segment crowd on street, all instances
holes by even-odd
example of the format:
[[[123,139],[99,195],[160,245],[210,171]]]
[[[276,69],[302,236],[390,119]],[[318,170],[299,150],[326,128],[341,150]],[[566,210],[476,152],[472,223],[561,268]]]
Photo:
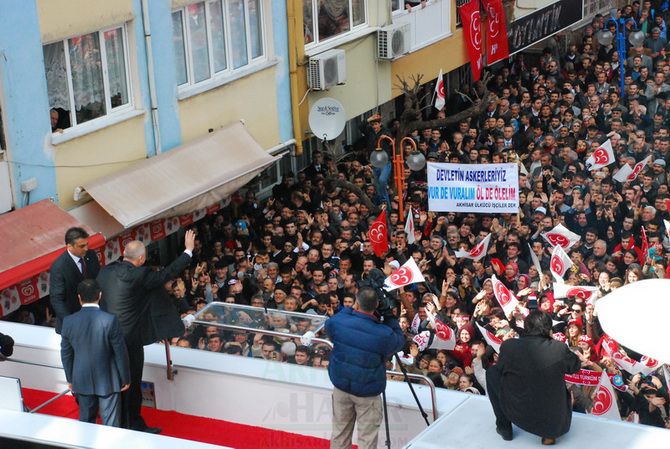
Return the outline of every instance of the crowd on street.
[[[565,342],[580,358],[583,369],[611,374],[617,393],[621,418],[669,429],[667,380],[662,366],[650,372],[628,372],[619,361],[623,355],[642,365],[647,359],[605,337],[593,303],[619,287],[648,278],[670,278],[670,196],[668,178],[670,159],[670,47],[667,40],[668,3],[645,1],[624,6],[617,14],[629,34],[638,29],[646,35],[643,44],[635,47],[627,40],[626,55],[619,54],[615,45],[601,45],[596,37],[601,30],[617,31],[611,19],[598,15],[566,45],[548,45],[538,59],[521,52],[497,69],[487,88],[496,96],[488,100],[483,113],[442,128],[415,129],[411,135],[428,161],[467,164],[513,162],[519,165],[520,208],[518,214],[437,213],[428,210],[425,169],[410,175],[404,204],[411,216],[398,216],[398,192],[372,168],[368,159],[381,134],[392,135],[394,117],[371,116],[362,138],[352,144],[347,158],[337,159],[326,150],[312,154],[312,163],[298,174],[285,173],[267,201],[259,201],[251,191],[222,210],[195,223],[196,238],[190,267],[166,287],[181,316],[196,313],[214,301],[257,307],[256,311],[238,311],[227,323],[302,335],[311,327],[310,319],[290,319],[275,310],[331,317],[354,303],[358,289],[373,282],[371,273],[380,270],[386,277],[412,257],[427,281],[401,288],[389,295],[407,342],[400,359],[409,372],[427,375],[438,387],[486,395],[486,369],[497,357],[495,344],[523,333],[519,324],[534,307],[552,315],[554,338]],[[251,332],[225,330],[215,326],[193,325],[171,339],[171,345],[321,367],[329,365],[330,346]],[[553,244],[544,235],[561,225],[579,238],[565,249],[572,263],[563,279],[566,286],[581,286],[574,295],[559,293],[549,267]],[[379,257],[374,251],[367,232],[388,195],[389,250]],[[427,329],[434,335],[436,320],[454,330],[457,344],[450,350],[432,349],[414,337]],[[593,386],[570,383],[574,411],[589,412],[594,405]],[[519,299],[519,305],[510,313],[505,313],[494,295],[493,274]],[[588,161],[609,140],[616,160],[595,170]],[[470,250],[490,235],[486,256],[479,259],[455,256],[458,250]],[[446,104],[469,106],[458,92]],[[414,220],[414,236],[406,234],[406,220]],[[623,93],[620,89],[620,64],[624,64]],[[213,314],[199,318],[215,322],[222,317]],[[616,176],[624,167],[629,176]]]

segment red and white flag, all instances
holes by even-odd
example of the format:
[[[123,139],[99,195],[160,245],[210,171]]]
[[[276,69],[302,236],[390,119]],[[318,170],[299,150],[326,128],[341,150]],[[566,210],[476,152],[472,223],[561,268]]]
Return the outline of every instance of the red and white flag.
[[[615,157],[610,138],[600,146],[586,159],[585,163],[588,170],[591,171],[605,167],[615,162]]]
[[[482,68],[482,27],[480,9],[480,4],[479,0],[471,0],[458,7],[461,18],[467,52],[469,56],[473,79],[472,81],[479,81]]]
[[[496,298],[503,310],[506,316],[509,316],[514,310],[518,304],[518,301],[514,294],[494,275],[492,275],[492,281],[494,294]]]
[[[434,105],[437,110],[441,110],[444,108],[446,101],[443,74],[442,69],[440,69],[439,75],[438,75],[435,88],[435,103]]]
[[[368,239],[370,240],[373,251],[377,257],[382,257],[388,250],[388,232],[386,220],[386,211],[383,209],[377,219],[373,222],[368,231]]]
[[[412,341],[417,344],[419,351],[421,352],[425,351],[428,347],[431,339],[431,335],[430,331],[426,330],[416,335],[412,339]]]
[[[577,234],[573,232],[568,229],[563,225],[559,223],[558,225],[548,232],[542,234],[542,237],[549,243],[553,246],[561,246],[565,250],[567,250],[580,240],[581,237]]]
[[[563,277],[573,264],[572,260],[570,258],[560,245],[555,245],[552,251],[550,262],[550,270],[557,282],[562,283],[563,281]]]
[[[427,316],[435,332],[431,343],[430,344],[429,349],[444,350],[453,350],[456,345],[456,341],[455,332],[450,327],[443,323],[440,319],[429,312],[427,312]]]
[[[411,324],[410,329],[414,334],[418,333],[421,320],[419,314],[420,313],[415,313],[414,317]]]
[[[590,413],[595,416],[599,416],[610,419],[620,421],[621,419],[617,403],[617,399],[609,377],[604,370],[601,374],[600,382],[593,399],[593,405]]]
[[[599,288],[592,286],[575,286],[563,283],[564,282],[557,282],[553,284],[554,299],[568,298],[573,300],[579,298],[583,300],[586,304],[590,304],[594,303]]]
[[[605,354],[614,360],[619,367],[629,373],[635,374],[639,371],[638,362],[619,351],[619,344],[606,334],[602,336],[602,343],[601,347]]]
[[[647,356],[642,356],[640,360],[637,365],[638,370],[642,375],[646,376],[657,370],[661,365],[656,359],[651,358]]]
[[[646,230],[644,226],[641,226],[641,232],[642,240],[641,238],[642,248],[641,246],[642,255],[640,262],[642,264],[644,264],[646,259],[648,256],[649,246],[649,242],[647,237]]]
[[[627,167],[630,168],[629,164],[625,164],[613,178],[622,183],[627,181],[629,182],[634,181],[642,170],[646,167],[648,163],[651,159],[651,154],[636,164],[630,171],[623,182],[620,179],[619,172]]]
[[[615,180],[623,184],[623,183],[627,182],[629,177],[633,172],[633,170],[628,163],[624,163],[624,165],[611,177]]]
[[[417,265],[413,257],[409,257],[408,261],[384,280],[384,289],[387,291],[391,291],[404,286],[425,281],[425,279]]]
[[[487,64],[491,65],[498,61],[505,59],[509,57],[509,50],[504,9],[503,7],[502,0],[484,0],[483,4],[487,14]]]
[[[415,241],[415,233],[414,218],[412,208],[410,205],[407,216],[404,230],[407,235],[407,240],[408,244],[413,244]]]
[[[467,258],[472,260],[477,261],[486,256],[490,242],[491,236],[490,232],[484,239],[468,251],[462,250],[455,251],[455,256],[459,258]]]
[[[475,322],[480,332],[489,346],[493,347],[493,349],[497,352],[495,353],[499,353],[501,344],[502,344],[503,340],[482,326],[477,322]]]

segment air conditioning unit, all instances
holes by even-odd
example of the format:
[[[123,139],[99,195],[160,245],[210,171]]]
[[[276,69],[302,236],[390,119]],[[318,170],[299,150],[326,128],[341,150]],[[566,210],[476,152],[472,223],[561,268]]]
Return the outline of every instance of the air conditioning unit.
[[[308,85],[313,90],[326,90],[333,86],[346,83],[346,70],[345,51],[338,49],[332,49],[309,58],[308,77]]]
[[[377,59],[383,59],[390,60],[398,58],[405,54],[409,53],[411,46],[411,32],[410,23],[404,24],[392,25],[381,28],[377,33]]]

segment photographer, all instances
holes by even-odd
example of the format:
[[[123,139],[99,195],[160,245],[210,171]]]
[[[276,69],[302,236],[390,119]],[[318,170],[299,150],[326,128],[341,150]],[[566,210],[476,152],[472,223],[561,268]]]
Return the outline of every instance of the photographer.
[[[380,395],[384,390],[386,385],[385,361],[404,346],[405,340],[397,319],[389,313],[385,313],[383,325],[375,313],[380,301],[374,289],[362,288],[357,295],[357,300],[353,308],[346,307],[327,321],[325,327],[328,335],[334,344],[329,366],[329,376],[335,388],[332,396],[333,406],[333,428],[331,440],[331,449],[351,448],[354,421],[358,422],[358,447],[362,449],[377,448],[378,431],[382,418],[382,407]]]

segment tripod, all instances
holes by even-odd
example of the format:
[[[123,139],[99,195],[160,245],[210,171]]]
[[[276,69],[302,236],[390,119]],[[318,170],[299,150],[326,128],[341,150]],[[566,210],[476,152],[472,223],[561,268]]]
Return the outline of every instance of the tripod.
[[[415,391],[412,383],[410,382],[406,368],[403,365],[398,355],[394,354],[395,359],[403,375],[404,379],[408,386],[424,420],[428,427],[430,424],[428,419],[428,415],[423,408]],[[384,418],[386,439],[385,446],[389,449],[391,449],[390,431],[388,419],[388,411],[385,390],[382,394]]]

